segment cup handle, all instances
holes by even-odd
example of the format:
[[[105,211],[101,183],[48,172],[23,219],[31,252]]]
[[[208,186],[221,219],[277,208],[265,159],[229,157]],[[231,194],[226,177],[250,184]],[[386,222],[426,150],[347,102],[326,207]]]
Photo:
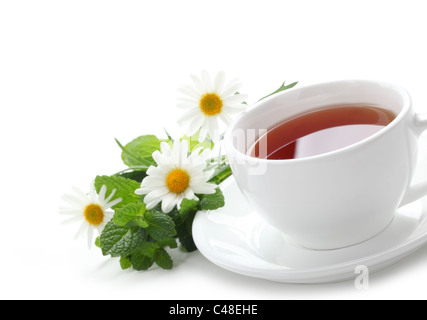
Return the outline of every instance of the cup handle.
[[[415,201],[427,195],[427,180],[415,184],[411,184],[408,188],[399,206],[400,207]],[[423,132],[427,130],[427,114],[416,114],[412,123],[412,129],[414,133],[419,137]]]

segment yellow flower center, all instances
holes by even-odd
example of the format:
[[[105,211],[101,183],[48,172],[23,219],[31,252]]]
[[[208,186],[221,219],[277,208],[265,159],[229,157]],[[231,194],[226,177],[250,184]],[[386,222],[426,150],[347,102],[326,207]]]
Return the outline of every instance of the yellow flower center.
[[[208,93],[203,96],[200,101],[200,107],[203,113],[207,116],[213,116],[221,113],[223,105],[223,101],[222,100],[217,94],[213,93]]]
[[[84,215],[87,222],[92,225],[97,226],[101,225],[104,220],[104,212],[101,206],[96,204],[90,204],[85,208],[84,213]]]
[[[170,192],[174,193],[179,194],[183,193],[189,186],[190,181],[190,177],[187,171],[180,169],[176,169],[172,171],[171,171],[167,177],[166,182],[168,188]]]

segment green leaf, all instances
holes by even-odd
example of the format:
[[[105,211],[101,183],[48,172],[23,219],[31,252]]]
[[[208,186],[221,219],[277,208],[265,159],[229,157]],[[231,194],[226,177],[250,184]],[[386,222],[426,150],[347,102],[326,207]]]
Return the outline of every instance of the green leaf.
[[[206,140],[202,141],[204,142],[199,142],[199,139],[200,129],[197,133],[190,137],[189,137],[186,135],[184,135],[181,139],[181,141],[187,140],[188,141],[189,149],[190,153],[199,148],[208,149],[212,150],[214,147],[214,143],[210,141]]]
[[[199,250],[198,249],[194,241],[192,234],[186,234],[188,235],[181,236],[179,239],[182,247],[188,252],[193,252],[197,250]]]
[[[194,213],[198,211],[199,204],[200,202],[196,200],[192,200],[184,199],[181,204],[181,207],[179,211],[180,213],[181,219],[185,220],[187,217]]]
[[[113,221],[110,221],[106,226],[102,233],[100,237],[100,243],[103,255],[111,255],[112,257],[129,256],[136,251],[139,247],[143,240],[142,231],[141,229],[134,230],[129,228],[115,225]]]
[[[171,270],[173,267],[173,261],[170,256],[165,249],[161,249],[157,250],[154,256],[154,260],[157,265],[162,268],[167,270]]]
[[[140,251],[139,251],[134,254],[133,254],[131,258],[131,262],[133,267],[136,271],[144,271],[149,269],[154,263],[154,259],[149,257],[145,255]]]
[[[116,192],[112,200],[119,198],[122,198],[122,202],[119,203],[112,208],[117,209],[127,205],[127,204],[137,202],[140,200],[139,196],[135,194],[135,190],[139,188],[140,184],[136,181],[120,177],[112,176],[98,176],[95,180],[95,187],[98,194],[104,184],[107,188],[108,192],[112,192],[116,188]]]
[[[215,194],[211,194],[203,195],[200,196],[201,200],[200,201],[200,210],[214,210],[222,207],[225,205],[225,201],[224,196],[220,188],[217,188]]]
[[[142,183],[143,179],[147,177],[146,171],[138,171],[135,170],[131,171],[124,171],[116,175],[117,176],[132,180],[133,180],[139,183]]]
[[[145,135],[140,137],[139,137],[129,143],[124,147],[116,140],[122,150],[122,159],[125,164],[130,167],[135,166],[146,166],[147,168],[152,165],[157,165],[151,155],[156,151],[160,149],[160,145],[163,140],[158,139],[155,135]]]
[[[171,247],[169,248],[174,249],[178,247],[176,240],[173,238],[167,238],[167,239],[155,242],[160,247]]]
[[[145,221],[148,223],[148,227],[146,229],[147,233],[155,240],[161,241],[176,235],[175,224],[173,220],[166,214],[160,211],[154,210],[150,210],[145,213]]]
[[[192,234],[192,227],[194,219],[198,211],[200,202],[192,200],[184,200],[181,205],[180,213],[175,219],[176,227],[177,231],[177,235],[182,247],[187,251],[190,252],[197,250]]]
[[[156,252],[160,247],[157,243],[151,242],[146,242],[148,241],[144,242],[140,245],[140,252],[146,256],[153,258]]]
[[[114,217],[114,223],[119,226],[126,226],[133,222],[132,225],[136,225],[144,228],[148,227],[148,225],[144,218],[144,215],[146,211],[146,205],[142,202],[137,202],[135,203],[131,203],[121,208],[116,210]]]
[[[120,261],[120,265],[123,270],[124,270],[128,269],[132,267],[132,265],[131,261],[129,257],[121,257]]]
[[[100,237],[97,237],[95,242],[95,246],[99,248],[101,248],[100,241]]]
[[[289,85],[285,86],[285,82],[284,82],[279,89],[278,89],[274,92],[270,94],[259,100],[260,101],[261,101],[271,96],[286,90],[290,89],[294,87],[299,83],[297,82],[295,82]]]

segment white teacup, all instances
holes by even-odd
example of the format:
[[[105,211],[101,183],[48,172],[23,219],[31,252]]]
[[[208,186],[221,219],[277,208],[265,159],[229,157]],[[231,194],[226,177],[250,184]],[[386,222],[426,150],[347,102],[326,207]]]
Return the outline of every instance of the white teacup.
[[[299,244],[310,249],[327,250],[352,246],[374,237],[386,228],[393,219],[397,208],[418,199],[427,194],[427,182],[412,185],[411,181],[415,170],[417,155],[417,142],[420,135],[427,127],[427,116],[415,114],[408,93],[399,87],[383,82],[358,81],[338,81],[299,88],[277,94],[260,102],[236,120],[228,130],[225,140],[227,154],[231,163],[233,174],[240,188],[258,213],[268,222],[289,236]],[[251,157],[248,153],[248,148],[255,143],[257,136],[254,132],[261,132],[273,126],[281,120],[325,106],[355,103],[383,106],[397,114],[396,119],[380,131],[356,143],[337,150],[314,156],[288,160],[269,160]],[[243,133],[245,143],[241,143]]]

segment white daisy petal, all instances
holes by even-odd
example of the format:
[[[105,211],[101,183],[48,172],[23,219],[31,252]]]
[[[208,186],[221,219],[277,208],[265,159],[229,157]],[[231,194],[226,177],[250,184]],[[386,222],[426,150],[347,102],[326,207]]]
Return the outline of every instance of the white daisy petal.
[[[181,141],[180,154],[180,164],[181,164],[185,163],[188,157],[189,149],[188,141],[187,140],[183,140]]]
[[[221,93],[223,89],[225,82],[225,73],[222,71],[221,71],[216,75],[213,86],[213,91],[219,93]]]
[[[199,134],[199,142],[201,142],[201,143],[205,141],[208,133],[208,130],[206,128],[206,120],[202,127]]]
[[[112,212],[107,211],[105,212],[104,213],[106,218],[104,220],[105,225],[107,223],[114,217],[114,213]]]
[[[202,153],[201,153],[199,157],[204,163],[207,160],[210,155],[212,151],[209,149],[204,149]]]
[[[79,198],[73,195],[67,194],[62,196],[62,200],[66,202],[72,206],[74,208],[78,208],[85,207],[89,201],[86,199]]]
[[[179,211],[181,209],[181,205],[183,200],[185,199],[185,195],[183,194],[179,195],[178,194],[176,201],[175,200],[176,204],[176,205]]]
[[[202,84],[202,81],[195,75],[190,75],[190,77],[193,82],[196,89],[196,92],[201,95],[200,96],[204,94],[205,92],[205,90]]]
[[[193,161],[193,163],[198,163],[196,162],[204,163],[206,166],[206,160],[209,156],[211,152],[211,150],[207,148],[205,149],[202,147],[199,148],[195,149],[191,154],[189,158],[189,160]]]
[[[59,210],[59,214],[64,215],[81,215],[81,210],[77,210],[73,208],[60,208]]]
[[[93,227],[89,227],[87,236],[88,244],[88,248],[91,249],[93,244],[92,242],[93,240],[94,229]]]
[[[199,105],[200,97],[196,98],[198,99],[192,98],[183,98],[181,97],[177,99],[179,103],[190,105],[194,107]]]
[[[96,199],[97,199],[97,195],[94,183],[93,181],[90,186],[90,194],[89,192],[90,201],[93,203],[95,203]]]
[[[184,199],[185,198],[189,200],[197,200],[195,201],[199,200],[199,199],[190,188],[188,189],[187,189],[184,195]]]
[[[225,86],[223,91],[221,94],[221,96],[225,98],[226,97],[234,95],[242,86],[239,79],[237,78],[235,78],[229,83]]]
[[[154,160],[157,164],[159,166],[163,166],[168,164],[168,162],[167,158],[162,155],[159,151],[155,151],[152,156]],[[170,157],[170,154],[167,155]]]
[[[163,178],[164,178],[164,173],[161,178],[150,176],[149,176],[144,179],[142,184],[145,186],[156,187],[161,187],[165,185],[165,182]]]
[[[156,200],[149,203],[146,203],[146,206],[147,210],[150,210],[154,208],[159,204],[161,200],[158,201]]]
[[[79,216],[75,216],[67,219],[61,222],[62,225],[66,225],[71,224],[76,222],[80,222],[84,219],[83,218],[80,214]]]
[[[236,95],[230,96],[224,99],[223,101],[225,105],[230,105],[243,102],[248,98],[248,96],[244,94],[240,94]]]
[[[219,141],[220,139],[220,135],[218,122],[217,117],[210,117],[208,120],[208,129],[210,136],[215,143]]]
[[[207,171],[201,171],[191,182],[190,187],[193,188],[194,184],[199,184],[204,183],[209,180],[213,175],[215,171],[216,170],[211,170]]]
[[[222,115],[221,113],[218,117],[228,126],[232,123],[233,119],[232,121],[231,117],[224,113]]]
[[[113,190],[110,194],[106,200],[105,198],[105,202],[107,203],[112,199],[115,194],[117,190],[118,189],[113,189]]]
[[[169,193],[169,191],[165,186],[151,192],[145,196],[144,201],[146,204],[150,203],[154,201],[160,202],[159,198],[160,199],[161,199]]]
[[[151,186],[147,187],[142,187],[138,189],[135,190],[135,194],[138,195],[145,195],[157,189],[159,187],[154,187]]]
[[[205,169],[206,165],[206,163],[196,163],[198,164],[193,164],[189,169],[188,171],[189,173],[192,177],[191,181],[192,181],[197,178],[195,176],[200,174]]]
[[[122,202],[122,198],[118,198],[114,200],[106,204],[105,203],[104,209],[108,209],[113,207],[119,203]]]
[[[208,175],[204,175],[204,174],[198,176],[190,182],[190,188],[196,193],[201,193],[194,190],[199,186],[201,186],[205,184],[212,176],[212,174]]]
[[[194,188],[193,191],[197,194],[214,194],[216,191],[217,185],[208,183],[203,184],[205,185],[201,185]]]
[[[107,188],[104,184],[101,188],[99,195],[99,199],[103,201],[105,201],[105,199]]]
[[[73,187],[72,190],[78,197],[82,199],[86,199],[88,196],[89,195],[85,194],[79,189],[75,187]]]
[[[170,143],[164,142],[162,142],[160,148],[161,146],[161,150],[162,154],[166,157],[169,157],[172,152],[171,148],[169,144]]]
[[[196,108],[193,108],[188,110],[179,118],[178,123],[179,124],[181,124],[190,121],[196,117],[202,114],[201,110]]]
[[[174,143],[174,147],[172,153],[172,161],[174,165],[180,167],[183,162],[187,159],[188,149],[188,141],[186,140],[181,141],[177,140]]]
[[[74,238],[76,241],[89,227],[89,225],[85,222],[83,222],[77,232]]]
[[[165,182],[165,177],[167,173],[162,170],[159,170],[154,173],[156,174],[149,175],[142,181],[141,186],[142,189],[158,188],[159,187],[164,186]]]
[[[200,95],[196,92],[185,87],[180,87],[182,88],[178,88],[178,92],[179,91],[183,94],[193,99],[199,100],[200,99]]]
[[[203,70],[205,71],[202,71],[201,75],[203,86],[204,84],[205,93],[211,93],[212,91],[212,82],[210,77],[207,71]]]
[[[163,199],[162,204],[162,211],[165,213],[170,213],[178,202],[177,200],[178,196],[173,194],[169,194]]]
[[[186,103],[178,103],[177,106],[177,108],[186,110],[189,109],[194,108],[194,105]]]
[[[247,107],[247,105],[241,104],[242,105],[225,106],[223,109],[224,113],[222,114],[237,114],[243,112]]]
[[[205,120],[205,117],[201,114],[198,116],[194,117],[190,124],[189,124],[187,132],[187,136],[191,137],[192,136],[198,131],[203,124]]]

